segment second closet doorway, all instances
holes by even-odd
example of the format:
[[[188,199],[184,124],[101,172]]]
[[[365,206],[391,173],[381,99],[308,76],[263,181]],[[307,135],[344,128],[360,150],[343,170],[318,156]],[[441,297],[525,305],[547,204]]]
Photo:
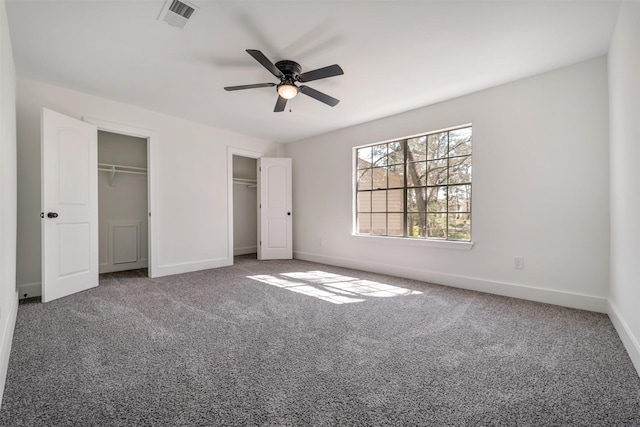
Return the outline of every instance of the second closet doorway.
[[[246,157],[233,154],[233,256],[257,253],[257,246],[258,242],[257,231],[257,178],[256,174],[257,160],[253,158]]]
[[[99,130],[98,137],[99,251],[99,273],[105,273],[144,268],[148,267],[149,242],[148,233],[148,166],[147,139]]]

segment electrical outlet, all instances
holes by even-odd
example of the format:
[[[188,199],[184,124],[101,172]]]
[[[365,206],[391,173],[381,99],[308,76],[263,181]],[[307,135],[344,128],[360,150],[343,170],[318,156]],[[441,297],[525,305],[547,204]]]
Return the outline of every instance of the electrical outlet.
[[[513,261],[513,265],[514,269],[524,269],[524,257],[520,256],[514,256]]]

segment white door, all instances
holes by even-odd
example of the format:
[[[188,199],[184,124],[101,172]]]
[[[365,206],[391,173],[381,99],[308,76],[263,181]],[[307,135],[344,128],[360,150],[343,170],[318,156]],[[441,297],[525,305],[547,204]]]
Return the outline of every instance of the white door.
[[[258,223],[259,227],[258,233],[259,237],[258,254],[258,259],[262,260],[275,259],[292,259],[292,189],[291,158],[260,158],[257,163],[258,169],[258,181],[259,197],[258,201],[259,219]]]
[[[97,178],[97,128],[98,127],[44,108],[42,114],[41,154],[42,160],[42,301],[46,302],[97,286],[98,282],[98,201]]]

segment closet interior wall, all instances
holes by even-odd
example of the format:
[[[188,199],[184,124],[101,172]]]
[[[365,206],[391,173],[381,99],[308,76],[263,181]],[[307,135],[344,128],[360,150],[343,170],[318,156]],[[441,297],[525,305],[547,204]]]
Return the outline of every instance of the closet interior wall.
[[[148,229],[147,140],[103,131],[98,131],[98,166],[99,218],[99,253],[100,273],[121,271],[148,267]]]

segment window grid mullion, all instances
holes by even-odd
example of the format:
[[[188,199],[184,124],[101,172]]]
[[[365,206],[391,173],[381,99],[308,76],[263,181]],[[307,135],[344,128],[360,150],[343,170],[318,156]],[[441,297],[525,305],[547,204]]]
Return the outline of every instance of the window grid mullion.
[[[446,211],[445,216],[446,221],[445,222],[445,234],[447,241],[449,238],[449,204],[450,198],[449,200],[450,194],[449,190],[450,174],[450,134],[451,133],[447,132],[447,169],[446,192],[447,195],[445,203],[446,203],[445,210]]]
[[[408,143],[408,139],[402,140],[403,154],[403,206],[403,237],[408,237],[408,192],[407,188],[408,184],[407,173],[408,173],[407,169]]]
[[[385,208],[386,230],[386,234],[389,235],[389,218],[390,214],[389,209],[390,211],[389,204],[389,147],[389,143],[387,143],[386,146],[385,176],[386,180],[385,185],[386,183],[385,198]]]

